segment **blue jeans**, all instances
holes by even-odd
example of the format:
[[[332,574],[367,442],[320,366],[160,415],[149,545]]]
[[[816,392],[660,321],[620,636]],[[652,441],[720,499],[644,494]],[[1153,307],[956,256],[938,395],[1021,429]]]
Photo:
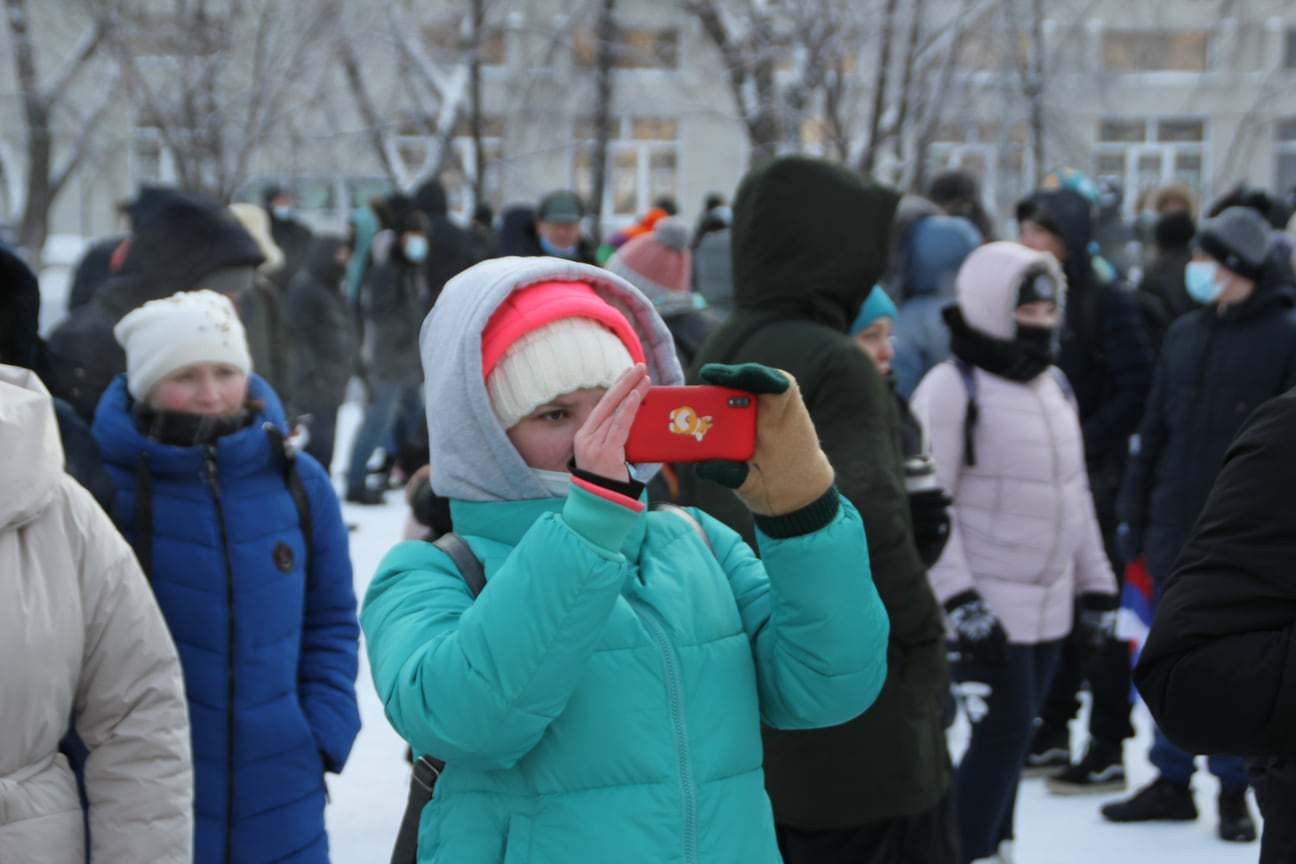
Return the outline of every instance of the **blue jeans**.
[[[1166,739],[1159,728],[1154,728],[1154,742],[1149,752],[1149,759],[1158,770],[1162,778],[1181,786],[1188,786],[1195,771],[1194,756],[1185,752]],[[1223,788],[1245,788],[1249,781],[1242,758],[1233,756],[1207,756],[1208,771],[1219,779]]]
[[[1006,661],[1002,666],[986,667],[961,661],[954,663],[953,678],[961,685],[972,724],[969,746],[959,766],[956,777],[957,803],[963,861],[993,856],[1001,841],[1013,839],[1016,793],[1033,734],[1034,719],[1046,697],[1061,649],[1062,639],[1033,645],[1010,644]]]
[[[406,383],[374,381],[374,400],[368,407],[354,443],[346,478],[347,490],[361,489],[365,484],[368,459],[389,434],[399,418],[403,418],[407,428],[414,429],[425,423],[421,387],[416,383]]]

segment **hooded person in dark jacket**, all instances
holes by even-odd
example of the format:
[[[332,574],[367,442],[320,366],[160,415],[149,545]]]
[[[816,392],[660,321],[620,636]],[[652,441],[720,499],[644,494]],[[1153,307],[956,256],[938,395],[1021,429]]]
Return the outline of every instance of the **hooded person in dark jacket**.
[[[736,309],[695,358],[690,384],[705,362],[758,362],[789,371],[799,384],[842,493],[860,509],[866,526],[873,577],[891,620],[887,683],[869,711],[841,726],[805,732],[765,731],[766,780],[785,861],[957,861],[957,824],[952,814],[951,767],[944,734],[944,699],[948,689],[948,666],[940,611],[915,548],[905,487],[898,419],[887,385],[869,357],[857,349],[846,333],[884,269],[898,194],[864,176],[821,160],[795,156],[776,159],[749,172],[735,198],[732,234]],[[752,539],[752,524],[731,492],[684,473],[681,495]]]
[[[235,297],[252,290],[255,269],[265,258],[257,243],[219,201],[203,196],[177,194],[159,202],[137,226],[121,271],[101,287],[88,303],[70,312],[49,337],[54,379],[46,379],[53,395],[69,402],[87,423],[92,422],[96,405],[113,378],[125,370],[125,356],[112,334],[112,328],[126,314],[146,302],[182,291],[206,288]]]
[[[14,251],[0,243],[0,363],[33,370],[45,382],[50,382],[53,372],[48,348],[39,335],[40,290],[36,275]],[[115,486],[104,468],[99,448],[87,426],[68,402],[54,398],[55,413],[66,460],[65,471],[87,489],[110,516],[115,514]]]
[[[1234,440],[1201,514],[1161,593],[1151,629],[1134,672],[1134,680],[1164,735],[1189,752],[1226,753],[1255,759],[1249,770],[1265,820],[1260,860],[1264,864],[1296,863],[1296,672],[1288,660],[1296,627],[1296,577],[1290,563],[1296,559],[1296,513],[1290,505],[1291,491],[1296,485],[1296,463],[1291,446],[1296,437],[1296,391],[1291,391],[1257,408]]]
[[[500,227],[497,237],[498,242],[497,253],[499,257],[526,255],[532,254],[528,236],[532,234],[535,217],[535,210],[530,205],[512,205],[502,211],[500,218]]]
[[[1109,560],[1117,561],[1114,507],[1131,435],[1141,418],[1152,376],[1153,356],[1133,293],[1100,278],[1093,265],[1093,206],[1089,198],[1074,188],[1058,187],[1038,190],[1016,206],[1022,245],[1051,254],[1061,262],[1067,283],[1067,301],[1056,360],[1072,387],[1081,423],[1090,485]],[[1074,638],[1065,643],[1026,766],[1034,773],[1056,771],[1050,789],[1071,794],[1126,788],[1121,743],[1134,735],[1129,694],[1129,662],[1127,645],[1111,637],[1095,652]],[[1080,708],[1076,693],[1087,678],[1096,697],[1089,724],[1091,741],[1080,761],[1071,765],[1068,724]],[[1086,185],[1087,180],[1074,172],[1059,172]]]
[[[470,233],[453,222],[449,217],[446,193],[439,180],[431,179],[424,183],[415,193],[413,201],[415,207],[427,217],[429,250],[423,265],[427,294],[425,301],[425,312],[434,305],[445,283],[451,278],[478,261],[474,255],[474,240]]]
[[[311,230],[295,218],[293,198],[287,189],[273,184],[265,189],[263,195],[263,206],[270,220],[270,231],[274,244],[283,252],[284,263],[270,278],[282,290],[290,283],[293,277],[305,264],[308,257],[312,238]]]
[[[1160,216],[1154,224],[1153,233],[1155,248],[1154,256],[1144,270],[1139,286],[1139,290],[1156,298],[1164,310],[1168,321],[1173,321],[1198,308],[1198,304],[1188,295],[1184,282],[1184,273],[1192,254],[1191,245],[1196,229],[1191,212],[1176,208]],[[1153,348],[1159,351],[1160,345]]]
[[[298,409],[309,417],[309,441],[304,449],[328,470],[332,463],[338,409],[344,400],[346,388],[355,367],[355,348],[349,307],[343,286],[350,250],[343,238],[329,235],[316,235],[306,266],[294,277],[288,288],[285,300],[287,326],[294,355],[292,366],[296,379],[293,390]]]
[[[1200,515],[1236,431],[1255,408],[1296,385],[1296,279],[1285,256],[1273,253],[1271,231],[1257,212],[1236,206],[1202,223],[1186,278],[1188,289],[1205,306],[1175,322],[1166,337],[1146,415],[1131,448],[1129,467],[1118,504],[1122,551],[1128,561],[1143,556],[1155,586],[1162,588]],[[1197,818],[1189,787],[1194,757],[1179,750],[1158,730],[1150,759],[1159,772],[1157,780],[1130,800],[1104,808],[1104,815],[1115,822]],[[1245,810],[1246,777],[1239,760],[1211,757],[1208,765],[1221,780],[1220,831],[1222,839],[1254,839],[1254,828]]]

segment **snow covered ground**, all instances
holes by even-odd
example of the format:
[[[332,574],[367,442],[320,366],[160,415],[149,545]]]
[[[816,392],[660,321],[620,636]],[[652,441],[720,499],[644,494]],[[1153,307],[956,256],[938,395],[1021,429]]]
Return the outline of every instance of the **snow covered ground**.
[[[1148,864],[1153,861],[1180,864],[1250,864],[1258,859],[1259,844],[1226,844],[1215,836],[1215,797],[1219,786],[1203,768],[1195,783],[1197,804],[1202,816],[1195,824],[1112,825],[1098,814],[1098,805],[1118,796],[1058,797],[1047,794],[1041,779],[1024,780],[1018,798],[1016,864]],[[343,775],[329,778],[331,800],[327,817],[334,864],[367,864],[387,860],[404,809],[409,776],[404,757],[405,745],[385,720],[362,652],[358,689],[363,726]],[[350,535],[357,596],[361,597],[383,554],[401,538],[407,513],[401,493],[391,492],[384,507],[343,506],[345,521],[358,527]],[[1137,738],[1126,746],[1126,763],[1132,789],[1151,780],[1155,773],[1145,758],[1151,738],[1149,717],[1141,705],[1136,714]],[[348,404],[342,411],[333,476],[338,476],[350,447],[350,432],[358,421],[356,406]],[[1084,728],[1078,720],[1073,732],[1077,750],[1082,746]],[[952,734],[957,752],[963,731],[957,724]]]

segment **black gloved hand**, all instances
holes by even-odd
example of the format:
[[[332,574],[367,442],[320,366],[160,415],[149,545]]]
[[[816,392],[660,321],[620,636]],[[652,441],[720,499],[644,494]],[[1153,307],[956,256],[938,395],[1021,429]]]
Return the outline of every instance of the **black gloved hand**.
[[[1087,648],[1095,651],[1101,648],[1114,634],[1119,602],[1119,596],[1089,592],[1080,595],[1078,602],[1079,611],[1076,618],[1077,634]]]
[[[944,606],[957,637],[957,646],[964,663],[980,666],[1001,666],[1006,663],[1008,641],[1007,636],[1000,623],[984,600],[975,589],[970,589],[946,601]]]
[[[915,544],[921,559],[926,567],[931,568],[940,557],[949,539],[950,533],[950,519],[948,508],[953,500],[941,489],[935,488],[909,494],[909,499]]]

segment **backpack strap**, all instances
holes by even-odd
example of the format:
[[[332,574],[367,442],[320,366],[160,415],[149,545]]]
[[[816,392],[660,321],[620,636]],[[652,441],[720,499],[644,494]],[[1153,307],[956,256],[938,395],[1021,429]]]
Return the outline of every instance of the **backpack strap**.
[[[417,864],[419,822],[424,809],[433,796],[434,787],[445,766],[445,761],[424,754],[413,765],[407,803],[391,858],[391,864]],[[484,567],[463,538],[451,532],[440,535],[431,543],[451,558],[475,600],[486,585]]]
[[[975,439],[974,428],[979,418],[979,406],[977,400],[977,385],[973,367],[961,358],[954,357],[952,363],[959,373],[967,392],[968,398],[963,427],[964,449],[964,462],[967,467],[973,467],[977,464],[975,450]]]
[[[668,502],[657,502],[650,505],[650,510],[660,512],[670,513],[686,521],[706,545],[713,554],[715,552],[709,537],[700,521],[691,512],[684,508]]]
[[[304,565],[308,580],[313,546],[313,528],[309,498],[297,469],[296,452],[286,441],[282,432],[275,424],[268,422],[263,425],[263,429],[270,440],[272,450],[278,455],[285,484],[292,498],[297,512],[305,547],[305,556]]]

